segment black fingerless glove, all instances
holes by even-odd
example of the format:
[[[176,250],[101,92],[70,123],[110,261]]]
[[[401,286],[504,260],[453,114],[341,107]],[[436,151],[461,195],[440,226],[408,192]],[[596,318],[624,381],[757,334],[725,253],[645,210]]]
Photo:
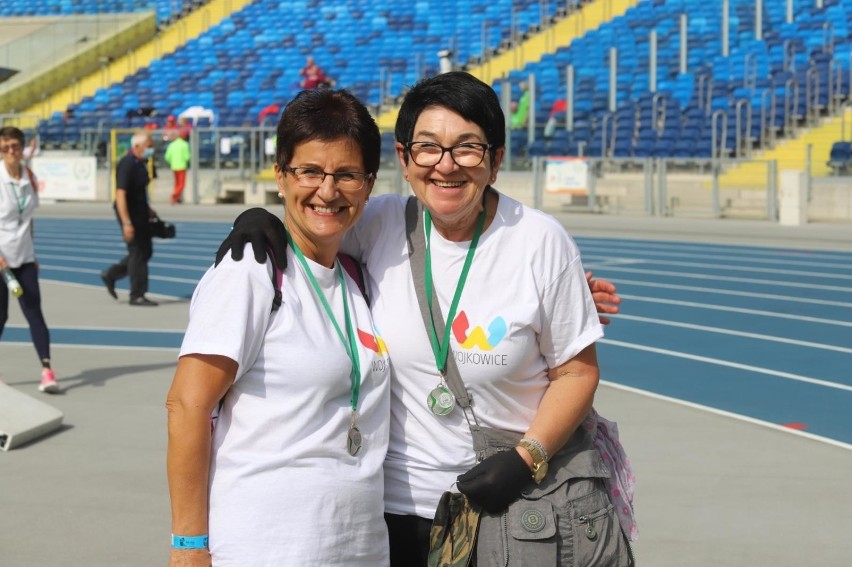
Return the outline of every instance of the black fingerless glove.
[[[232,230],[222,243],[216,253],[215,266],[219,264],[230,250],[231,256],[234,261],[241,261],[243,257],[243,252],[246,241],[251,243],[255,259],[260,264],[265,263],[268,254],[282,271],[287,267],[286,250],[287,242],[283,224],[280,218],[262,208],[257,207],[246,210],[235,219]]]
[[[495,454],[485,459],[468,471],[457,478],[457,484],[459,491],[490,513],[501,513],[513,502],[518,498],[521,492],[528,483],[532,482],[532,472],[517,450],[512,449]]]

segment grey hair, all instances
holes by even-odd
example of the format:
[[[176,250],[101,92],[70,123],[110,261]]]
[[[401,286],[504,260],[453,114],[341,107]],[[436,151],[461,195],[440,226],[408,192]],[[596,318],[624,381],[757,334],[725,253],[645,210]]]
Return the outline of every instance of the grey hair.
[[[134,133],[131,139],[131,147],[140,146],[146,144],[150,140],[152,140],[152,135],[148,132],[142,131],[138,131]]]

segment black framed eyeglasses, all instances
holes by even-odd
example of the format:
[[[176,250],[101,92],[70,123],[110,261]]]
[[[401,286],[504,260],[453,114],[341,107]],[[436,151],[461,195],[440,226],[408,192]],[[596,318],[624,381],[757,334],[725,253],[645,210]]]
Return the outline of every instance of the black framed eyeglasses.
[[[436,143],[412,141],[406,143],[405,147],[415,164],[424,167],[436,166],[442,159],[445,153],[449,152],[453,161],[461,167],[475,167],[481,164],[484,159],[485,153],[493,148],[491,144],[468,142],[463,142],[450,147],[444,147]]]
[[[13,143],[5,146],[0,146],[0,153],[6,153],[20,151],[24,148],[20,143]]]
[[[297,180],[300,186],[308,188],[317,188],[321,186],[327,176],[332,176],[335,187],[342,191],[357,191],[363,188],[367,181],[373,177],[373,173],[355,172],[338,172],[330,173],[317,168],[309,167],[298,167],[282,166],[284,171],[293,175]]]

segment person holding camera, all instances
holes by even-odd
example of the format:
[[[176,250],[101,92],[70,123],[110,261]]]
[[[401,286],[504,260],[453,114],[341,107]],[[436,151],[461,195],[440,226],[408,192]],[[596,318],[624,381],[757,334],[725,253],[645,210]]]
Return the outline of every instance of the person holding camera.
[[[131,146],[126,155],[118,162],[116,170],[116,186],[114,208],[123,238],[127,246],[128,254],[99,275],[112,299],[119,299],[115,290],[116,281],[125,277],[130,276],[130,295],[129,306],[158,306],[156,302],[149,300],[145,295],[148,290],[148,262],[153,254],[152,234],[150,226],[151,220],[157,216],[148,201],[148,187],[150,180],[148,169],[148,161],[153,154],[153,140],[150,132],[140,131],[131,136]]]

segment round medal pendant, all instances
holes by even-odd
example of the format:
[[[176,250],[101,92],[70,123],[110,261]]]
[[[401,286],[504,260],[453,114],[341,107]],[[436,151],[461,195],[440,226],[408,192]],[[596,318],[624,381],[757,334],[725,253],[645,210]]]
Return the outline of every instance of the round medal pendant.
[[[348,453],[352,456],[356,456],[362,447],[362,436],[358,428],[353,425],[350,428],[347,437],[347,449]]]
[[[456,402],[455,398],[451,391],[442,384],[432,390],[427,397],[427,405],[432,413],[436,415],[443,416],[449,414],[455,406]]]

